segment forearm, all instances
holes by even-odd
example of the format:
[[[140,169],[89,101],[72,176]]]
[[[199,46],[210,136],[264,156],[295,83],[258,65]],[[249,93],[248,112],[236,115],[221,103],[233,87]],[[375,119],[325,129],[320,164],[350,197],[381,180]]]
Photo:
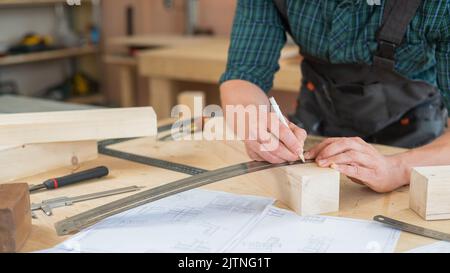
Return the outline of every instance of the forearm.
[[[263,90],[256,85],[244,80],[232,80],[224,82],[220,87],[221,100],[224,111],[227,105],[241,105],[245,106],[252,105],[269,105],[269,102],[267,96],[263,91]]]
[[[448,129],[444,134],[435,140],[431,143],[424,146],[418,148],[412,149],[403,153],[397,154],[392,156],[395,160],[395,161],[403,172],[405,177],[405,184],[409,184],[410,175],[413,167],[422,166],[445,165],[450,165],[450,130]]]

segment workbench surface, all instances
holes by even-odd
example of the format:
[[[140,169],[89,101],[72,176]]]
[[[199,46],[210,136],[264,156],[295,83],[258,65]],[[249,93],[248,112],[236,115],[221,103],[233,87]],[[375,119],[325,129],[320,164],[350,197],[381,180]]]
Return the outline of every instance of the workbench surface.
[[[192,42],[175,46],[163,48],[155,50],[143,50],[137,55],[140,75],[151,78],[154,77],[197,82],[216,84],[226,67],[228,56],[228,51],[230,40],[227,38],[203,38],[196,43]],[[298,92],[300,88],[302,76],[300,65],[301,60],[298,47],[294,45],[287,45],[281,52],[280,63],[280,69],[275,76],[273,89],[292,92]]]
[[[243,144],[239,142],[201,141],[180,141],[158,142],[153,138],[142,138],[114,145],[113,148],[138,154],[186,164],[207,169],[214,169],[250,160],[245,154]],[[400,220],[445,232],[450,232],[450,221],[425,221],[409,209],[409,191],[407,186],[387,194],[378,194],[363,186],[351,182],[342,176],[341,182],[340,211],[329,215],[371,220],[373,216],[380,214]],[[187,175],[153,167],[138,164],[100,155],[97,160],[82,164],[80,170],[105,164],[110,170],[110,174],[107,178],[67,187],[52,191],[45,191],[31,195],[32,203],[46,199],[63,196],[73,196],[133,185],[153,187],[186,177]],[[120,195],[74,204],[73,206],[54,209],[54,216],[48,217],[41,212],[37,212],[38,219],[34,219],[31,236],[22,251],[28,252],[52,247],[68,238],[57,236],[53,226],[54,223],[65,218],[131,194]],[[270,194],[258,184],[261,174],[255,173],[222,181],[207,186],[204,188],[242,194],[266,196]],[[396,251],[400,252],[433,242],[434,240],[402,232]],[[32,184],[36,184],[49,178],[64,175],[74,170],[67,168],[63,168],[54,171],[19,180]],[[380,146],[380,150],[387,154],[401,151],[396,148]],[[263,173],[268,171],[261,172],[266,179],[275,179],[269,174]],[[313,142],[317,143],[317,139],[313,140],[307,143],[310,147]],[[285,208],[279,201],[276,205]]]

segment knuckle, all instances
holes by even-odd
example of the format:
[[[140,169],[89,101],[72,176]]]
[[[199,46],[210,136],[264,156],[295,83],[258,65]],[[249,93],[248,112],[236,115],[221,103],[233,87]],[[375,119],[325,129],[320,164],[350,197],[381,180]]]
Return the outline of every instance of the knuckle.
[[[302,129],[303,128],[298,128],[298,132],[299,136],[304,137],[302,138],[306,138],[307,137],[307,133],[306,130]]]
[[[351,159],[357,159],[359,155],[358,154],[358,153],[352,150],[347,152],[346,151],[347,156]]]
[[[353,143],[352,138],[345,138],[342,140],[342,144],[348,146],[352,144]]]

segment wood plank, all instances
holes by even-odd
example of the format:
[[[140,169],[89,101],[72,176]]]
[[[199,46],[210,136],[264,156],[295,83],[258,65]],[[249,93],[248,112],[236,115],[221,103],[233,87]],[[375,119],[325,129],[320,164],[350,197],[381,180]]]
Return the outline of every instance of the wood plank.
[[[0,142],[3,145],[18,145],[34,143],[42,143],[68,141],[95,140],[101,139],[152,136],[156,135],[157,131],[156,124],[156,115],[151,107],[138,107],[134,108],[99,109],[55,112],[31,113],[9,114],[0,115]]]
[[[92,160],[97,158],[97,141],[82,141],[80,142],[67,142],[55,143],[35,144],[25,145],[18,147],[0,150],[0,183],[3,183],[49,171],[62,167],[70,166],[74,169],[78,168],[81,163]]]
[[[417,167],[413,169],[411,177],[410,188],[410,208],[413,210],[425,220],[435,220],[450,219],[450,166],[432,166],[430,167]]]
[[[17,252],[22,248],[28,238],[32,228],[31,221],[30,199],[28,185],[25,183],[17,183],[15,184],[10,184],[0,185],[0,253],[5,252]]]

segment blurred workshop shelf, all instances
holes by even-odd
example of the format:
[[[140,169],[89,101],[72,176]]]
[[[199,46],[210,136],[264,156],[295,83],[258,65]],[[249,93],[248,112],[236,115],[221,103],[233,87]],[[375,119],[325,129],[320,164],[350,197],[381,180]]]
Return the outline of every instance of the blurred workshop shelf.
[[[81,47],[77,47],[52,50],[30,53],[11,55],[0,57],[0,66],[4,66],[21,64],[35,62],[74,57],[99,53],[99,50],[97,46],[85,46]]]
[[[101,94],[92,94],[94,95],[80,96],[72,97],[66,100],[65,102],[78,104],[89,105],[104,105],[105,103],[105,97]]]
[[[68,3],[67,0],[0,0],[0,8],[4,7],[25,6],[32,6],[45,5],[64,4]],[[81,4],[87,4],[91,2],[92,1],[85,0],[81,0]]]

